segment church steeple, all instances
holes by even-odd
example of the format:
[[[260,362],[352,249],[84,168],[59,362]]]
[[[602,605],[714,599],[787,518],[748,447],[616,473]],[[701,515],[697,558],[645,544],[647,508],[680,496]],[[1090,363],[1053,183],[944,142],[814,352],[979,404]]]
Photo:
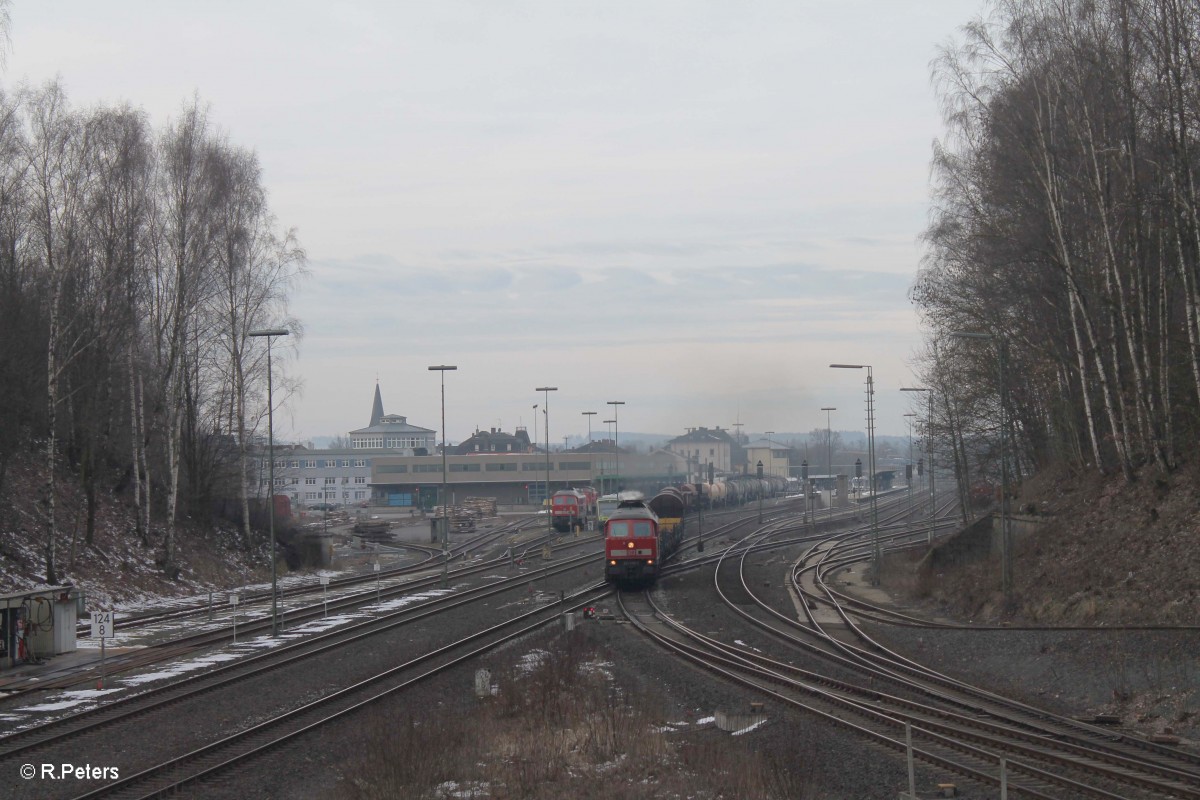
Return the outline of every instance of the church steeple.
[[[372,427],[379,424],[384,415],[380,389],[377,381],[370,421],[368,427]]]

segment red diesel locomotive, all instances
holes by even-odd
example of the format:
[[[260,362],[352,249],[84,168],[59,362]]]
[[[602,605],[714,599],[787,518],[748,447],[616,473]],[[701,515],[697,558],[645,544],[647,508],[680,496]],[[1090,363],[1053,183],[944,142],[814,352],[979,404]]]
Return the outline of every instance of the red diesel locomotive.
[[[557,491],[552,497],[550,510],[554,529],[560,533],[587,529],[592,524],[597,496],[595,491],[588,486],[581,489],[569,489]]]
[[[621,493],[619,506],[612,511],[604,526],[605,538],[605,577],[608,582],[622,584],[653,583],[660,574],[662,562],[678,548],[682,535],[682,520],[673,519],[663,525],[659,516],[648,506],[640,492]]]

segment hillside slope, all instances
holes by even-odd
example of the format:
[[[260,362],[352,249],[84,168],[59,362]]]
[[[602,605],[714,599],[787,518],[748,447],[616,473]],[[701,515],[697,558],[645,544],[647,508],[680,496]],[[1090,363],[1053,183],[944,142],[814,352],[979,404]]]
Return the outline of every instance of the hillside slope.
[[[1134,625],[1200,625],[1200,521],[1200,470],[1191,463],[1166,476],[1151,468],[1144,469],[1134,484],[1126,484],[1120,476],[1109,477],[1048,472],[1027,480],[1014,510],[1034,511],[1038,533],[1019,538],[1014,549],[1012,606],[1003,607],[998,560],[983,561],[939,574],[917,584],[942,611],[963,619],[1041,624]]]
[[[86,505],[81,487],[69,475],[60,476],[57,504],[59,536],[57,540],[59,583],[83,587],[89,607],[123,605],[154,597],[196,594],[270,579],[265,546],[250,554],[239,547],[239,534],[230,527],[210,528],[182,524],[177,531],[178,560],[182,570],[177,580],[169,580],[155,561],[162,554],[162,531],[155,531],[149,547],[143,546],[136,533],[130,507],[110,496],[99,493],[95,539],[90,547],[85,543]],[[43,507],[37,502],[45,482],[44,466],[30,458],[11,463],[5,479],[5,496],[0,499],[0,593],[18,592],[44,583],[45,575],[45,528]]]

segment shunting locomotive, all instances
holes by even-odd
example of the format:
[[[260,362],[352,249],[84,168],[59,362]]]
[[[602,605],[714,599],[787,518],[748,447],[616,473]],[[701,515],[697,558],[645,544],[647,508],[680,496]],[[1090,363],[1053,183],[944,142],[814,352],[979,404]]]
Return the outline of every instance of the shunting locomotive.
[[[590,528],[594,517],[593,511],[597,496],[595,491],[588,486],[581,489],[567,489],[558,491],[552,496],[551,503],[552,522],[554,529],[561,533],[572,531],[579,531]]]

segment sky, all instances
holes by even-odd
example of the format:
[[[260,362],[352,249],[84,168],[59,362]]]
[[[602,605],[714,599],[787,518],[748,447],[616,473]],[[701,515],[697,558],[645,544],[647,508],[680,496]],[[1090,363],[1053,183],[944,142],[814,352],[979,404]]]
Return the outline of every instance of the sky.
[[[440,375],[428,365],[457,365],[444,375],[447,439],[458,442],[476,429],[529,427],[549,385],[550,437],[586,435],[589,410],[597,439],[618,400],[620,431],[672,434],[703,425],[755,432],[824,429],[829,405],[836,430],[865,430],[865,370],[829,369],[832,362],[873,365],[878,433],[900,435],[923,397],[897,391],[916,382],[909,364],[923,343],[919,319],[907,295],[924,252],[920,237],[928,219],[931,148],[944,130],[929,70],[939,49],[982,9],[975,0],[637,0],[388,0],[180,0],[11,0],[10,44],[2,81],[6,90],[59,77],[75,107],[129,102],[162,127],[196,96],[210,107],[210,119],[233,143],[255,150],[280,228],[295,228],[310,262],[289,309],[303,326],[274,363],[302,385],[274,419],[280,441],[342,434],[368,424],[376,382],[386,410],[432,430],[441,428]]]

